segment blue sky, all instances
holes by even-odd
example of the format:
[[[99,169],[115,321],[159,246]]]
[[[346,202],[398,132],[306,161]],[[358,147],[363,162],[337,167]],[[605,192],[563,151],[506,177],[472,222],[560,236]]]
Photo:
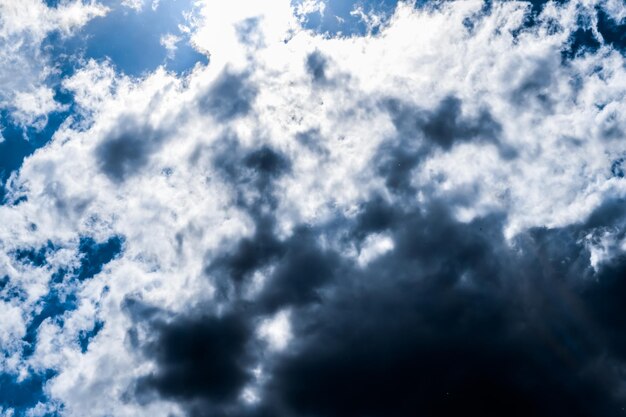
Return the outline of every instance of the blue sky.
[[[35,416],[344,416],[471,415],[618,416],[626,406],[623,298],[626,294],[626,186],[623,163],[626,158],[626,6],[620,0],[503,2],[293,0],[216,2],[183,0],[0,0],[0,377],[0,417]]]

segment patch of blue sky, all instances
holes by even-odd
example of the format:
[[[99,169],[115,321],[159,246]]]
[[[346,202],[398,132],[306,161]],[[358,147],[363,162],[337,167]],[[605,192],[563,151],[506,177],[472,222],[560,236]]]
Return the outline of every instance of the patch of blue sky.
[[[572,59],[578,56],[588,53],[595,53],[601,45],[593,32],[592,28],[586,28],[580,25],[570,36],[569,43],[569,47],[562,51],[562,57],[565,59]]]
[[[0,280],[0,300],[4,302],[23,302],[26,298],[26,294],[20,286],[16,285],[12,285],[13,283],[8,275],[4,275]]]
[[[0,405],[5,411],[9,409],[13,410],[13,416],[18,417],[27,415],[27,411],[37,405],[38,402],[45,403],[49,400],[44,391],[44,384],[50,379],[55,376],[54,370],[47,370],[40,373],[33,373],[26,378],[20,381],[16,375],[5,373],[0,373]],[[56,415],[47,413],[44,417],[50,417]]]
[[[605,43],[611,46],[626,56],[626,18],[618,21],[612,17],[604,10],[600,7],[597,8],[597,30],[601,35]]]
[[[79,280],[84,280],[89,279],[101,272],[104,266],[111,261],[119,256],[123,248],[124,239],[119,236],[114,236],[104,242],[99,243],[88,237],[84,237],[80,239],[79,248],[81,255],[81,262],[76,275]]]
[[[66,110],[53,112],[47,115],[47,122],[44,128],[39,130],[31,126],[24,126],[15,122],[11,116],[11,111],[8,109],[0,109],[0,133],[2,136],[0,143],[0,204],[4,204],[6,199],[6,182],[12,173],[20,168],[25,158],[29,156],[38,149],[46,145],[50,140],[59,127],[73,111],[73,101],[71,96],[58,90],[55,95],[55,100],[60,103],[68,105]]]
[[[96,321],[93,328],[90,330],[81,330],[79,333],[79,339],[78,341],[81,348],[81,353],[86,353],[89,345],[92,339],[101,331],[104,326],[104,321]]]
[[[374,13],[382,17],[382,23],[393,14],[399,0],[324,0],[322,10],[299,16],[303,21],[303,26],[308,29],[330,36],[362,36],[368,34],[370,29],[367,23],[357,11],[360,10],[364,13]],[[306,0],[293,0],[292,3],[296,7]],[[378,27],[372,27],[372,34],[377,33]]]
[[[180,74],[193,68],[196,63],[208,63],[207,56],[196,51],[190,43],[189,35],[180,29],[187,24],[185,14],[193,12],[190,0],[162,0],[152,6],[149,1],[139,10],[123,6],[117,1],[106,5],[111,9],[105,16],[94,18],[72,37],[63,40],[56,35],[57,44],[52,47],[58,50],[78,54],[85,59],[109,60],[119,72],[132,76],[140,76],[155,70],[159,65],[164,65],[166,69]],[[169,50],[164,41],[168,35],[173,39],[178,39]]]
[[[62,326],[63,322],[62,316],[65,312],[75,310],[77,306],[77,300],[75,294],[53,288],[49,292],[39,303],[39,309],[27,326],[26,330],[26,334],[23,339],[24,344],[22,353],[26,357],[30,356],[35,351],[39,327],[46,319],[57,320]]]
[[[39,267],[44,266],[46,263],[48,253],[55,251],[55,247],[51,241],[48,241],[46,245],[37,249],[31,248],[21,248],[15,251],[15,258],[19,261],[23,263],[28,263],[34,266]]]
[[[626,53],[626,19],[618,21],[612,16],[608,14],[600,3],[594,10],[588,11],[580,9],[577,18],[577,28],[571,34],[567,43],[561,53],[563,63],[574,58],[590,53],[594,53],[601,47],[603,43],[624,54]],[[546,4],[550,2],[558,4],[557,6],[566,4],[567,0],[527,0],[529,11],[522,26],[511,33],[516,37],[524,31],[533,28],[540,22],[548,27],[553,34],[564,29],[548,19],[543,19],[539,17]],[[465,19],[464,24],[470,32],[474,29],[476,22],[484,16],[491,13],[493,1],[485,0],[482,10],[471,17]]]
[[[70,275],[66,269],[60,269],[52,275],[48,294],[39,301],[34,315],[28,324],[25,337],[23,339],[24,345],[22,354],[26,357],[31,356],[36,347],[38,331],[42,323],[47,319],[55,320],[59,325],[63,326],[63,317],[66,312],[75,310],[77,306],[77,300],[71,280],[75,279],[82,281],[92,278],[97,274],[101,272],[104,266],[120,255],[123,248],[124,239],[118,236],[114,236],[109,239],[99,243],[88,237],[81,237],[79,244],[80,265]],[[16,257],[39,267],[46,265],[46,255],[55,247],[51,243],[39,249],[26,250],[16,253]],[[104,323],[96,324],[92,330],[83,332],[83,336],[79,343],[85,350],[89,342],[102,327]]]

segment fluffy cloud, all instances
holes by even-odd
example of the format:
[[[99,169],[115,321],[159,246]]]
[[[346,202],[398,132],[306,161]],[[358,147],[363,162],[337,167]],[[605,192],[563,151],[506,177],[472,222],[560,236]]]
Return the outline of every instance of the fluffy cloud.
[[[0,206],[0,311],[8,318],[0,323],[3,376],[17,393],[31,385],[41,390],[30,403],[1,399],[2,413],[75,416],[266,415],[289,416],[394,416],[468,413],[487,415],[618,415],[626,404],[623,370],[626,358],[623,334],[626,226],[623,139],[626,129],[624,50],[614,33],[624,26],[625,7],[616,1],[576,1],[535,6],[524,3],[443,2],[430,5],[399,3],[391,15],[355,6],[351,13],[369,26],[363,35],[332,36],[303,28],[304,15],[330,13],[324,2],[271,2],[200,3],[188,29],[195,48],[210,53],[210,62],[181,75],[159,68],[140,77],[125,76],[108,61],[85,60],[62,84],[76,103],[72,115],[58,128],[52,141],[27,159],[9,181],[7,204]],[[9,3],[0,7],[18,16],[2,32],[39,41],[51,30],[69,31],[105,9],[96,3],[63,3],[54,9],[39,4],[22,8]],[[45,89],[26,89],[7,83],[22,123],[31,125],[57,105]],[[16,59],[33,58],[21,49]],[[143,2],[125,2],[126,6],[140,8]]]
[[[53,99],[53,91],[45,80],[59,70],[49,60],[42,46],[48,35],[56,33],[66,37],[95,17],[104,15],[107,11],[106,7],[95,2],[71,1],[63,1],[55,7],[50,7],[38,0],[13,1],[3,0],[0,5],[0,83],[3,87],[0,93],[0,108],[15,108],[17,122],[25,126],[34,126],[41,129],[45,124],[45,118],[50,111],[58,110],[60,105]]]

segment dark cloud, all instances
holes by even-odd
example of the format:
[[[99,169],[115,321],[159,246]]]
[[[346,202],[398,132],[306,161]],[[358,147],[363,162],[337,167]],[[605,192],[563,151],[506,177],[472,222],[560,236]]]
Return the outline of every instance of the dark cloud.
[[[145,303],[141,300],[132,297],[126,296],[121,305],[122,310],[135,322],[150,321],[161,316],[161,309],[158,308]]]
[[[266,145],[253,150],[243,150],[235,139],[224,141],[224,148],[219,151],[213,163],[225,181],[231,185],[234,191],[237,205],[244,209],[254,222],[255,230],[253,235],[239,240],[230,251],[216,257],[207,268],[207,272],[220,278],[217,283],[221,294],[227,294],[232,280],[238,286],[255,271],[267,265],[278,257],[282,256],[286,250],[285,245],[274,235],[275,220],[270,211],[276,208],[277,201],[274,191],[274,181],[290,171],[290,162],[285,156]]]
[[[256,207],[251,206],[249,212],[255,223],[255,231],[253,235],[242,239],[230,250],[223,255],[216,257],[207,268],[207,272],[215,278],[220,295],[229,296],[232,284],[239,290],[252,282],[250,280],[253,273],[270,266],[274,267],[252,307],[250,314],[269,314],[287,306],[298,306],[318,301],[317,289],[324,283],[332,279],[340,261],[339,257],[331,251],[322,249],[317,239],[317,232],[306,227],[299,227],[288,239],[281,239],[275,235],[275,219],[266,214],[260,214]],[[273,176],[285,171],[287,166],[283,159],[276,159],[276,154],[265,149],[251,153],[244,159],[248,168],[255,167],[262,177]],[[268,193],[270,185],[267,177],[254,180],[256,186]],[[241,295],[236,291],[235,300]]]
[[[489,112],[484,109],[475,119],[469,119],[462,116],[462,101],[452,95],[443,99],[435,110],[427,116],[421,127],[424,133],[429,140],[446,150],[451,148],[456,143],[476,139],[480,139],[488,141],[496,141],[501,131],[501,127],[499,123],[495,121]]]
[[[361,249],[361,244],[368,235],[386,231],[395,226],[395,224],[399,219],[400,208],[394,206],[381,195],[373,195],[368,202],[361,204],[359,213],[356,217],[354,226],[349,235],[349,239],[353,240],[358,248]]]
[[[601,135],[602,138],[608,140],[621,140],[624,136],[624,131],[622,127],[619,119],[619,115],[615,111],[611,111],[599,124]]]
[[[402,142],[396,143],[384,144],[378,152],[380,157],[376,158],[378,162],[378,173],[385,178],[385,183],[389,190],[396,192],[406,192],[412,190],[411,181],[411,172],[427,154],[423,148],[407,147],[402,146]]]
[[[255,186],[262,191],[267,191],[270,186],[272,181],[290,170],[290,164],[286,157],[265,145],[260,148],[251,152],[245,156],[243,161],[246,168],[253,171],[252,172],[255,177]]]
[[[308,72],[312,78],[314,82],[319,83],[324,83],[328,81],[326,75],[327,65],[327,58],[322,55],[319,51],[314,51],[307,56],[306,63],[306,68]]]
[[[269,266],[275,266],[259,296],[255,311],[265,313],[272,312],[289,305],[301,305],[313,302],[317,299],[316,288],[333,277],[333,273],[339,261],[335,254],[320,248],[315,231],[305,227],[298,227],[288,239],[279,239],[274,232],[276,221],[267,209],[275,209],[274,181],[290,171],[290,163],[286,157],[265,145],[253,151],[240,150],[236,145],[227,146],[229,158],[217,157],[216,163],[226,178],[240,195],[255,195],[253,199],[237,198],[255,223],[255,231],[252,236],[243,238],[224,254],[216,257],[207,268],[208,273],[217,278],[216,284],[222,295],[230,294],[231,283],[239,288],[255,272]]]
[[[245,209],[254,217],[261,216],[262,208],[274,208],[277,202],[273,192],[274,181],[290,171],[291,164],[288,158],[278,151],[273,149],[267,145],[254,149],[243,149],[236,138],[227,136],[218,143],[212,162],[217,172],[232,188],[235,194],[236,204]]]
[[[373,262],[365,270],[354,269],[333,282],[329,297],[296,315],[296,338],[291,350],[276,359],[265,395],[272,407],[288,411],[283,415],[304,416],[386,416],[471,414],[489,416],[620,415],[625,400],[620,396],[620,369],[626,351],[622,334],[624,310],[619,300],[625,295],[626,262],[622,259],[606,267],[593,280],[587,251],[577,239],[588,231],[587,224],[564,229],[535,229],[520,239],[512,249],[501,238],[502,217],[487,217],[464,225],[452,219],[444,206],[433,206],[421,213],[398,213],[395,220],[377,224],[398,224],[393,229],[395,250]],[[372,228],[359,219],[360,227]]]
[[[135,174],[148,164],[151,155],[160,148],[166,136],[165,132],[156,130],[147,125],[141,125],[129,119],[124,119],[119,122],[117,127],[109,136],[104,138],[95,150],[95,157],[100,168],[112,181],[122,182]]]
[[[158,366],[157,371],[140,379],[137,385],[139,395],[154,390],[164,397],[191,403],[197,402],[204,403],[206,407],[231,403],[238,397],[243,386],[252,376],[249,362],[246,357],[246,349],[251,333],[248,323],[235,313],[219,317],[214,316],[180,317],[173,321],[152,323],[152,329],[158,337],[144,348],[146,355],[155,359]]]
[[[166,398],[179,400],[192,416],[219,415],[317,416],[321,417],[434,415],[535,416],[619,416],[625,405],[621,370],[626,359],[625,312],[622,300],[626,293],[626,259],[618,258],[594,273],[584,239],[598,230],[622,230],[626,215],[622,200],[600,206],[584,223],[556,229],[535,228],[507,243],[502,236],[505,215],[491,215],[466,223],[456,221],[444,201],[410,209],[378,194],[363,204],[357,217],[343,219],[341,228],[298,228],[290,238],[279,240],[269,229],[236,247],[235,253],[255,260],[245,263],[245,277],[268,264],[274,265],[259,295],[251,300],[232,299],[232,312],[222,316],[200,312],[168,321],[149,314],[134,320],[150,322],[156,339],[142,345],[146,355],[155,359],[158,369],[138,382],[139,395],[154,391]],[[252,325],[266,315],[291,306],[294,339],[286,351],[267,357],[254,339]],[[368,235],[385,231],[393,238],[394,248],[362,268],[343,254],[341,245],[331,248],[320,245],[322,240],[362,242]],[[261,404],[244,406],[235,400],[247,383],[252,383],[251,370],[261,362],[268,378],[261,388]],[[270,240],[276,251],[243,249]]]
[[[234,297],[238,299],[241,295],[239,290],[250,284],[253,273],[270,266],[274,267],[256,300],[252,311],[256,314],[268,314],[288,305],[301,305],[315,302],[318,298],[316,290],[324,283],[331,280],[340,262],[339,258],[335,253],[321,248],[315,231],[305,227],[299,227],[288,239],[281,239],[275,235],[275,220],[267,215],[257,216],[252,211],[255,224],[255,231],[253,235],[239,240],[232,249],[214,259],[207,268],[207,273],[214,278],[220,295],[227,298]],[[230,293],[234,284],[235,294]]]
[[[274,234],[274,220],[267,218],[257,219],[254,235],[240,240],[232,250],[214,260],[208,270],[209,273],[223,271],[235,282],[240,283],[254,272],[280,256],[286,251],[284,245]]]
[[[202,111],[206,112],[219,121],[227,121],[239,117],[244,116],[249,113],[257,94],[257,89],[248,79],[246,74],[233,73],[225,70],[214,83],[206,94],[201,97],[199,102],[199,106]]]
[[[329,75],[329,67],[332,62],[329,57],[323,54],[320,51],[316,50],[307,55],[305,62],[305,69],[311,79],[313,87],[318,87],[325,88],[332,87],[343,88],[344,86],[349,84],[351,76],[350,73],[334,71]]]
[[[624,158],[619,158],[611,162],[611,175],[617,178],[624,178],[625,175],[624,170]]]
[[[333,280],[340,266],[340,257],[332,251],[321,248],[318,241],[316,232],[308,228],[300,228],[286,241],[282,243],[284,253],[278,260],[276,267],[271,274],[258,297],[257,301],[262,312],[274,312],[287,306],[298,306],[318,302],[320,297],[317,291],[326,283]]]
[[[613,227],[615,226],[619,226],[618,230],[621,230],[626,218],[626,200],[618,198],[609,198],[590,215],[586,220],[584,224],[585,225],[585,229],[592,230],[609,226]]]
[[[262,47],[264,45],[264,41],[262,31],[259,30],[259,17],[251,17],[253,18],[248,18],[236,25],[236,27],[238,38],[241,43],[249,45],[258,48]]]
[[[448,96],[443,98],[433,110],[422,109],[395,99],[386,100],[385,106],[400,137],[404,140],[417,141],[423,137],[428,145],[435,146],[448,151],[454,144],[476,140],[497,143],[502,132],[501,125],[495,120],[487,109],[482,109],[476,117],[465,116],[462,110],[462,101],[454,96]]]
[[[389,114],[398,135],[391,140],[385,141],[379,150],[376,159],[379,173],[385,178],[387,187],[394,192],[405,192],[411,190],[410,181],[410,173],[424,158],[437,149],[447,151],[457,144],[468,142],[490,143],[497,146],[501,157],[506,160],[515,157],[516,151],[502,141],[503,132],[500,124],[487,109],[481,109],[477,115],[471,117],[463,113],[461,100],[454,96],[448,96],[443,98],[433,110],[426,110],[396,99],[385,100],[383,105]]]
[[[257,224],[257,231],[252,237],[241,239],[229,253],[218,258],[207,268],[207,272],[216,278],[216,284],[221,295],[229,298],[231,284],[239,288],[249,283],[253,273],[269,266],[274,267],[267,277],[262,290],[253,303],[252,313],[265,314],[272,313],[287,306],[304,305],[319,301],[318,288],[327,282],[332,280],[341,264],[339,256],[334,252],[322,249],[317,239],[316,232],[304,227],[297,229],[291,237],[285,240],[280,240],[269,226],[273,226],[273,222]]]
[[[526,107],[533,104],[538,104],[547,111],[552,111],[553,101],[549,93],[549,87],[554,83],[554,69],[556,65],[550,60],[542,60],[535,63],[531,69],[524,75],[511,92],[510,99],[513,104],[519,107]]]
[[[298,142],[312,151],[324,157],[328,156],[329,152],[327,148],[323,145],[323,138],[321,132],[319,128],[313,128],[297,133],[295,137]]]

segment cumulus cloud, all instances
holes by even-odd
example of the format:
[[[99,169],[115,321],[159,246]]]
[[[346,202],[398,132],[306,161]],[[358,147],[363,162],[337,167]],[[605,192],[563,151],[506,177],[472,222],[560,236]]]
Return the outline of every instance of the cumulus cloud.
[[[0,412],[7,415],[120,416],[384,416],[476,414],[485,415],[619,415],[626,404],[624,319],[626,226],[623,137],[626,130],[624,45],[619,36],[626,13],[619,1],[398,3],[389,13],[355,4],[346,13],[367,23],[365,31],[315,31],[308,24],[315,15],[340,17],[333,2],[241,2],[200,4],[185,30],[195,47],[210,54],[209,63],[178,74],[161,66],[136,78],[121,73],[111,60],[82,60],[61,85],[73,98],[72,113],[47,145],[25,160],[8,182],[6,202],[0,210],[0,298],[2,355],[0,381],[18,394],[0,397]],[[2,25],[3,33],[38,42],[51,30],[70,31],[106,9],[95,2],[62,2],[55,7],[33,3],[33,10],[10,4],[0,6],[29,23]],[[59,107],[46,87],[26,89],[7,83],[16,116],[23,125],[38,126],[40,116]],[[158,32],[155,38],[171,51],[179,39]],[[31,46],[15,51],[16,59],[33,59]],[[146,2],[123,2],[139,14]]]
[[[42,47],[46,37],[55,32],[66,37],[95,17],[104,15],[108,9],[104,6],[95,2],[64,1],[53,8],[38,0],[14,1],[4,0],[0,3],[0,48],[2,52],[0,56],[0,82],[3,87],[0,96],[0,108],[17,108],[17,121],[25,126],[40,126],[40,122],[34,123],[37,118],[45,117],[50,112],[58,109],[59,104],[55,102],[51,88],[46,82],[47,78],[54,74],[57,70]]]

